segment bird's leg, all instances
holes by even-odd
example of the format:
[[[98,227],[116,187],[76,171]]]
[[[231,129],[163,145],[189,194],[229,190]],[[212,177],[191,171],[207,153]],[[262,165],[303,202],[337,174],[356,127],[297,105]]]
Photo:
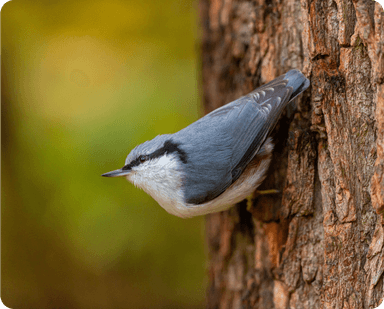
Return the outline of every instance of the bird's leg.
[[[259,195],[265,195],[276,194],[280,193],[280,191],[276,189],[271,189],[267,190],[256,190],[255,193],[255,197]]]
[[[271,189],[267,190],[258,190],[254,191],[251,195],[247,196],[246,201],[247,199],[247,210],[248,212],[252,212],[253,204],[253,200],[260,195],[264,195],[279,194],[280,192],[279,190],[275,189]]]
[[[245,205],[247,205],[246,209],[247,211],[252,213],[253,205],[254,193],[252,193],[252,194],[246,197],[247,204]]]

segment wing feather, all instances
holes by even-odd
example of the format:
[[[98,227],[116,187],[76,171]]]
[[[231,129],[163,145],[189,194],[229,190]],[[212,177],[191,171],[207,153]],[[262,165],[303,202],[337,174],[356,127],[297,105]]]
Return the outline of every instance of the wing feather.
[[[185,194],[188,203],[195,204],[202,204],[214,199],[226,190],[230,185],[236,181],[260,149],[276,124],[283,110],[291,100],[308,87],[309,82],[298,70],[292,70],[237,100],[215,110],[184,129],[174,134],[174,139],[182,144],[183,149],[193,158],[185,167],[186,171],[186,177],[184,182]],[[187,144],[182,142],[187,140]]]

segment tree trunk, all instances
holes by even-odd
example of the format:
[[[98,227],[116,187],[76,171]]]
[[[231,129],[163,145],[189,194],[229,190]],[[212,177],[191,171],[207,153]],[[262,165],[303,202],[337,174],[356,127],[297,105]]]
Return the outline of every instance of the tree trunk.
[[[274,131],[275,152],[267,177],[260,189],[279,189],[280,194],[254,197],[251,206],[244,202],[227,211],[206,216],[206,230],[210,261],[209,269],[208,308],[339,308],[376,308],[383,301],[384,241],[384,19],[383,8],[376,2],[369,0],[278,0],[199,0],[203,31],[202,38],[203,89],[206,113],[241,96],[293,68],[298,68],[311,80],[311,86],[296,102],[297,110],[287,110]]]

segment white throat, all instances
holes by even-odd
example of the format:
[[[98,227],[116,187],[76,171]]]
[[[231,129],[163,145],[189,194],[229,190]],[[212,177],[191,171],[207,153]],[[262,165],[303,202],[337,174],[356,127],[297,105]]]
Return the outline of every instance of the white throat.
[[[263,158],[256,158],[251,161],[241,176],[218,197],[208,202],[197,205],[189,204],[185,203],[184,196],[182,189],[183,179],[183,165],[175,153],[166,154],[158,158],[149,160],[132,169],[132,173],[128,174],[126,178],[136,186],[142,189],[151,196],[169,213],[183,218],[196,216],[224,210],[247,197],[258,187],[265,177],[272,156],[273,144],[269,138],[264,145],[264,154]]]
[[[181,190],[182,180],[182,164],[176,154],[172,153],[170,154],[166,154],[158,158],[148,160],[136,167],[132,167],[132,173],[128,174],[126,178],[136,186],[142,189],[153,197],[166,211],[175,215],[180,216],[180,212],[176,208],[183,203],[183,195]]]

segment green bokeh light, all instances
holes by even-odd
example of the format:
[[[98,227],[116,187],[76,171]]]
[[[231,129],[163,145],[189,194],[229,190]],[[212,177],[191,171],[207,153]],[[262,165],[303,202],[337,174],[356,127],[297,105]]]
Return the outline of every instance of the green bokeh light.
[[[203,233],[203,217],[185,220],[169,215],[150,197],[123,179],[106,179],[99,176],[103,173],[121,167],[129,151],[138,144],[159,134],[175,132],[197,119],[199,114],[197,43],[198,39],[196,3],[192,1],[62,1],[58,2],[14,0],[6,4],[2,10],[2,270],[2,299],[6,306],[16,308],[203,308],[205,289],[205,263]]]

